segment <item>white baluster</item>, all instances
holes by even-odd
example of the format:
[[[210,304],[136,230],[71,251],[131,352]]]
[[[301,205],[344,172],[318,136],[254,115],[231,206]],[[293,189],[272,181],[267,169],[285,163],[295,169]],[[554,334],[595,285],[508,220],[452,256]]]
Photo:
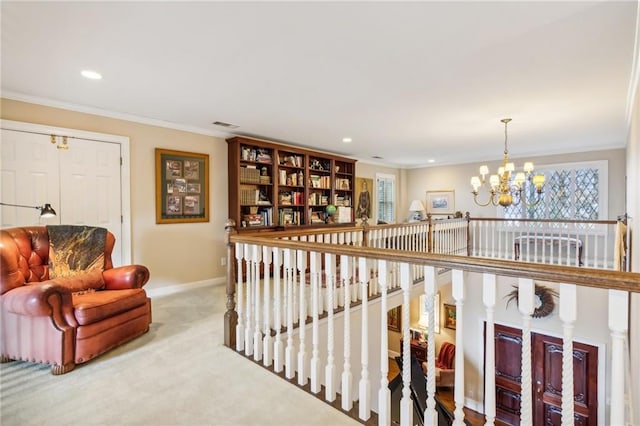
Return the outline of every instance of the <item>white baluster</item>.
[[[244,337],[245,331],[244,318],[243,291],[244,287],[243,282],[243,270],[242,266],[243,264],[243,245],[239,243],[235,243],[235,255],[237,263],[237,299],[238,307],[237,305],[238,322],[236,326],[236,351],[244,351]]]
[[[271,309],[270,274],[272,258],[272,248],[264,246],[263,249],[263,256],[264,276],[263,280],[264,286],[264,311],[263,328],[264,334],[262,346],[263,346],[263,365],[270,366],[273,360],[273,338],[271,334]]]
[[[381,293],[381,311],[380,334],[381,338],[380,347],[380,366],[381,364],[380,386],[378,394],[378,426],[384,426],[391,425],[391,404],[390,399],[391,395],[388,386],[388,343],[387,320],[388,303],[387,298],[387,261],[383,260],[378,260],[378,277]]]
[[[308,373],[307,369],[308,361],[308,355],[306,351],[306,344],[305,340],[306,334],[306,325],[307,311],[305,290],[306,286],[305,274],[306,272],[306,252],[298,249],[297,254],[297,267],[299,279],[299,320],[298,324],[299,342],[298,361],[297,365],[298,379],[298,385],[302,386],[306,385]]]
[[[253,302],[255,307],[255,323],[253,340],[254,352],[254,360],[257,361],[262,359],[262,341],[263,337],[261,331],[261,302],[260,291],[261,287],[260,282],[260,263],[262,259],[261,253],[262,251],[259,246],[253,245],[254,271],[253,275],[255,295]],[[268,271],[264,274],[268,276]]]
[[[453,426],[464,425],[464,373],[464,321],[463,323],[465,292],[464,273],[462,270],[452,269],[452,295],[456,303],[456,338],[455,367],[454,380],[455,378],[454,397],[455,405]]]
[[[534,310],[535,304],[534,284],[532,279],[524,278],[519,278],[518,293],[518,307],[522,317],[523,326],[522,329],[522,348],[521,375],[522,379],[521,388],[521,410],[520,419],[521,425],[525,426],[532,425],[532,371],[531,348],[531,316]]]
[[[611,393],[610,398],[611,402],[610,411],[610,425],[625,425],[625,341],[628,329],[628,312],[629,296],[627,292],[616,290],[608,290],[609,295],[608,312],[608,321],[611,337]]]
[[[424,414],[424,422],[425,426],[434,426],[438,424],[435,396],[436,389],[435,376],[436,372],[435,367],[435,320],[434,299],[436,291],[436,281],[435,268],[431,266],[424,266],[424,292],[427,305],[428,319],[427,350],[427,384],[426,382],[427,397],[426,406]]]
[[[312,317],[312,355],[310,363],[310,374],[311,384],[310,389],[312,393],[318,393],[321,389],[320,373],[319,344],[318,335],[319,331],[318,326],[319,317],[318,308],[318,301],[320,281],[321,265],[321,254],[313,251],[310,256],[311,265]]]
[[[352,377],[350,359],[350,308],[351,294],[346,288],[344,294],[344,310],[343,314],[344,328],[343,334],[344,336],[344,361],[342,379],[341,406],[343,410],[347,411],[351,410],[353,403]],[[343,280],[342,286],[343,288],[351,282],[351,260],[349,256],[341,255],[340,260],[341,279]]]
[[[285,350],[285,377],[289,379],[293,378],[295,373],[294,371],[293,338],[292,334],[293,330],[293,279],[295,264],[294,255],[291,251],[291,249],[285,249],[284,253],[285,275],[286,294],[287,302],[286,300],[287,334],[287,342]]]
[[[335,264],[336,258],[334,254],[325,253],[325,275],[328,301],[327,302],[328,311],[327,324],[327,364],[325,370],[325,399],[330,402],[334,401],[336,397],[335,378],[334,340],[334,309],[335,289],[336,273]]]
[[[483,302],[486,309],[486,318],[485,351],[485,389],[484,393],[485,403],[484,409],[485,413],[485,425],[493,425],[495,421],[496,410],[495,391],[495,371],[494,310],[496,302],[496,275],[485,273],[483,275]]]
[[[562,425],[567,426],[574,425],[574,391],[573,352],[573,330],[577,315],[576,285],[568,284],[561,284],[559,291],[559,316],[563,323],[563,342],[562,365]]]
[[[359,278],[361,289],[361,296],[362,300],[361,309],[362,320],[361,321],[361,378],[359,382],[359,417],[362,421],[370,418],[371,404],[370,398],[371,386],[369,377],[368,362],[369,335],[368,312],[368,276],[367,259],[362,257],[359,260]]]
[[[253,245],[245,245],[245,256],[247,259],[247,265],[246,272],[247,276],[246,287],[246,314],[245,343],[245,355],[249,356],[253,355],[253,315],[255,307],[253,303],[254,283],[254,271],[255,271],[253,258],[254,254]]]
[[[402,426],[413,426],[413,405],[410,392],[411,372],[411,358],[410,347],[409,324],[410,298],[411,284],[409,270],[409,264],[403,262],[400,266],[400,279],[403,292],[402,319],[402,334],[403,338],[402,359],[402,372],[403,386],[402,395],[400,403],[400,422]]]
[[[275,338],[273,354],[274,360],[274,372],[278,373],[282,371],[284,360],[284,349],[281,332],[282,324],[282,308],[283,304],[281,291],[282,285],[280,273],[280,269],[282,265],[282,253],[281,249],[273,248],[274,298],[275,309],[274,314],[274,328],[276,333]]]

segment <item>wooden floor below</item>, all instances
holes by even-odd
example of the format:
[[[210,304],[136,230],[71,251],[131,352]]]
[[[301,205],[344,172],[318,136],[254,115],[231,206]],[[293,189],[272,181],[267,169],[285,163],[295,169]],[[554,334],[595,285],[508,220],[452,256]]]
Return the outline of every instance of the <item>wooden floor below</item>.
[[[452,412],[455,410],[455,406],[453,389],[440,388],[435,391],[438,397],[448,410]],[[475,411],[468,408],[464,408],[465,420],[473,426],[481,426],[485,424],[485,418],[484,414]],[[397,364],[393,358],[389,358],[388,379],[390,382],[396,375],[400,374],[400,370]],[[506,423],[496,420],[494,425],[502,426],[506,426]]]

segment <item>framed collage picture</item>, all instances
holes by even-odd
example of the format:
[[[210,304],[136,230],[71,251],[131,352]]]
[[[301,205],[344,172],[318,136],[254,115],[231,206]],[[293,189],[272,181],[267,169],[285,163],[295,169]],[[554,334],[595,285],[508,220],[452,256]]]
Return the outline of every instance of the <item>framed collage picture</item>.
[[[209,222],[209,213],[208,209],[209,191],[208,179],[209,171],[209,154],[202,154],[156,148],[155,152],[156,170],[156,223],[161,224],[168,223]]]

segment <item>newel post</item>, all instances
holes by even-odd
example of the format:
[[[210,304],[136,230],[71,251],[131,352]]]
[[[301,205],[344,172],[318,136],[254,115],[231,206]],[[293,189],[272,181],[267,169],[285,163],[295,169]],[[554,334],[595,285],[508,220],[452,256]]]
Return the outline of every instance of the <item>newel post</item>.
[[[434,243],[433,239],[434,227],[433,218],[431,213],[427,213],[428,229],[428,253],[433,253],[433,249]]]
[[[235,227],[236,223],[233,219],[228,219],[225,225],[225,240],[227,248],[226,277],[226,293],[227,297],[226,306],[227,310],[224,316],[224,344],[229,347],[236,348],[236,328],[238,319],[238,315],[235,309],[235,293],[236,289],[234,269],[234,262],[235,254],[234,245],[231,241],[231,235],[236,233]]]
[[[467,221],[466,232],[466,238],[467,256],[471,256],[471,246],[470,225],[470,213],[466,211],[465,217],[466,223]]]
[[[368,237],[370,225],[369,227],[368,223],[368,217],[364,214],[361,219],[362,235],[362,247],[368,247]]]

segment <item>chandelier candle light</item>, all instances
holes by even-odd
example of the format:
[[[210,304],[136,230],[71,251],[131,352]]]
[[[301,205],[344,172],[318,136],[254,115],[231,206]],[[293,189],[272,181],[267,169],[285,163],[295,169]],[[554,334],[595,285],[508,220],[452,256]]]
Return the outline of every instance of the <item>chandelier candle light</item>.
[[[478,189],[486,184],[485,178],[489,173],[489,169],[487,165],[482,165],[479,170],[481,177],[475,176],[471,178],[472,191],[475,203],[483,207],[491,204],[506,207],[513,204],[516,205],[522,201],[524,205],[532,206],[536,204],[540,201],[546,176],[542,174],[533,175],[534,167],[533,162],[525,162],[522,171],[516,173],[512,180],[512,175],[515,171],[515,167],[514,163],[509,161],[507,143],[507,125],[511,120],[511,118],[505,118],[501,120],[505,127],[505,136],[503,165],[498,168],[497,174],[490,175],[489,180],[489,198],[486,202],[482,203],[478,201]],[[535,187],[536,195],[536,199],[527,202],[524,191],[526,181],[531,182]]]

